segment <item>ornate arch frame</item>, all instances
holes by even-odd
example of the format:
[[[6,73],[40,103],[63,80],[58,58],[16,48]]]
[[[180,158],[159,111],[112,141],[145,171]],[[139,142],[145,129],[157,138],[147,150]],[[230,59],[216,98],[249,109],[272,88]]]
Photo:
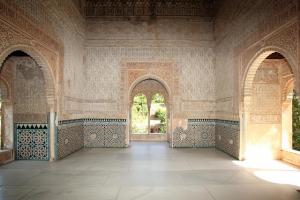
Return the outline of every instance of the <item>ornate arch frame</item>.
[[[249,116],[249,112],[248,108],[250,107],[252,95],[252,87],[256,72],[263,61],[270,55],[275,52],[279,53],[284,56],[288,63],[290,67],[291,74],[295,75],[294,76],[294,80],[296,83],[295,73],[296,75],[296,60],[291,56],[290,56],[288,52],[282,48],[275,46],[265,46],[258,50],[255,54],[250,60],[247,65],[242,76],[241,86],[240,99],[240,107],[239,111],[240,123],[241,138],[240,143],[240,160],[244,160],[245,158],[247,139],[247,134],[246,128],[248,124],[247,123]],[[286,87],[288,87],[288,83]]]
[[[172,135],[171,132],[171,125],[172,117],[171,119],[172,113],[172,107],[171,109],[172,103],[171,92],[170,88],[166,82],[165,80],[164,80],[160,77],[156,75],[151,74],[147,74],[139,77],[130,85],[129,90],[127,95],[128,97],[129,106],[128,117],[129,126],[128,131],[128,144],[130,143],[131,127],[131,112],[132,100],[133,96],[132,94],[134,90],[134,88],[140,84],[142,82],[146,80],[152,80],[156,81],[162,85],[166,91],[168,95],[163,97],[166,99],[165,105],[166,103],[168,120],[167,131],[167,136],[168,140],[171,140]]]
[[[34,47],[26,45],[14,45],[5,49],[0,55],[0,71],[2,68],[3,64],[8,56],[12,53],[16,51],[22,51],[24,52],[33,58],[41,68],[42,69],[45,81],[45,89],[48,107],[52,106],[55,110],[56,100],[57,102],[56,93],[57,90],[55,82],[54,74],[50,65],[47,61],[47,60],[44,56],[34,49]]]
[[[57,66],[51,66],[50,63],[54,64],[57,62],[49,62],[49,60],[47,60],[47,57],[38,51],[41,48],[35,48],[34,46],[26,44],[19,44],[17,45],[9,45],[11,46],[5,48],[0,54],[0,72],[2,68],[2,67],[8,56],[12,53],[16,51],[22,51],[24,52],[34,59],[36,63],[40,66],[44,76],[45,82],[45,91],[46,95],[47,109],[50,114],[50,133],[49,142],[50,152],[49,158],[50,156],[50,161],[55,159],[55,138],[54,121],[54,117],[53,113],[58,111],[57,104],[57,89],[55,75],[53,71],[56,67]],[[12,140],[13,142],[13,137],[11,136],[10,136]]]

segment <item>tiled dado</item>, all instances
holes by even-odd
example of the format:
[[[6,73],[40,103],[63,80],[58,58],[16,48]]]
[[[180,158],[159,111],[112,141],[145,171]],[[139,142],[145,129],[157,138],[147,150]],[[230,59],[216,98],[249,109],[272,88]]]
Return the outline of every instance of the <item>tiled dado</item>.
[[[77,120],[67,120],[59,122],[57,138],[58,151],[57,154],[59,159],[64,157],[84,147],[126,147],[125,139],[126,131],[126,119],[79,119]],[[239,134],[239,121],[233,121],[209,119],[188,119],[188,128],[185,130],[181,128],[176,129],[173,134],[173,147],[215,147],[236,158],[239,158],[239,146],[240,141]]]
[[[240,138],[240,126],[239,121],[218,120],[216,120],[216,121],[216,139],[215,137],[216,148],[223,151],[228,154],[238,159],[239,158]]]
[[[83,124],[84,140],[84,147],[126,147],[125,139],[126,135],[126,121],[125,119],[121,119],[97,120],[91,119],[93,120],[85,120]]]
[[[173,147],[215,147],[236,158],[240,157],[239,156],[239,146],[240,141],[239,136],[239,122],[237,121],[220,120],[212,119],[188,119],[188,126],[186,130],[185,130],[180,127],[175,129],[173,133]]]
[[[44,123],[19,123],[15,124],[15,147],[16,153],[15,158],[18,160],[49,160],[49,139],[48,124]]]
[[[75,120],[65,120],[59,122],[57,137],[57,142],[58,150],[57,154],[58,160],[84,147],[126,147],[125,141],[126,119],[77,119]]]
[[[176,129],[173,134],[173,147],[214,147],[215,145],[215,120],[207,119],[189,119],[188,122],[188,126],[186,130],[182,129],[181,127]]]
[[[57,135],[57,158],[59,159],[63,158],[72,153],[82,148],[83,148],[84,141],[83,132],[83,125],[82,127],[83,120],[67,120],[65,121],[60,121],[58,126]]]

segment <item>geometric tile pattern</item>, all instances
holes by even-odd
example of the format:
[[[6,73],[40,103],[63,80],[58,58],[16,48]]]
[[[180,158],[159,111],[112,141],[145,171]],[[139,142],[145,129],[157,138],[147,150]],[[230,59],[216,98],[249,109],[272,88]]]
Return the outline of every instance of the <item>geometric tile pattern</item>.
[[[188,119],[188,126],[186,130],[184,130],[180,127],[175,129],[173,133],[173,147],[215,147],[224,152],[238,159],[239,158],[240,140],[240,127],[238,121],[223,120],[213,119]]]
[[[90,120],[86,119],[83,124],[84,128],[84,146],[87,147],[125,147],[126,145],[125,140],[126,132],[125,134],[126,128],[126,120],[122,119],[100,119],[94,120],[96,119]]]
[[[16,156],[16,160],[49,160],[49,139],[48,124],[44,123],[39,123],[37,124],[31,123],[29,124],[15,124],[15,144]]]
[[[215,145],[215,124],[212,122],[202,122],[200,123],[192,124],[191,126],[193,127],[195,136],[195,142],[194,147],[214,147]]]
[[[218,120],[216,120],[216,136],[215,134],[216,148],[217,148],[232,156],[237,159],[239,158],[240,140],[240,126],[238,121]]]
[[[187,126],[189,127],[185,130],[181,127],[177,127],[173,133],[173,147],[194,147],[195,141],[194,141],[195,139],[194,134],[191,127]]]
[[[106,125],[104,124],[98,124],[86,123],[83,125],[84,139],[84,147],[105,147],[104,138],[105,137],[104,134],[106,127]]]
[[[125,139],[126,135],[126,119],[77,119],[75,120],[68,120],[60,121],[59,124],[57,134],[57,147],[58,151],[57,153],[58,160],[84,147],[126,147]]]
[[[57,133],[57,158],[60,159],[65,157],[82,148],[83,148],[83,141],[84,143],[83,137],[83,133],[82,120],[70,120],[66,121],[63,121],[59,123]]]
[[[80,119],[76,120],[59,121],[57,141],[58,139],[58,158],[60,159],[84,147],[126,147],[125,141],[126,121],[125,119]],[[192,147],[194,148],[215,147],[236,158],[240,157],[239,156],[240,139],[239,122],[237,121],[220,120],[210,119],[188,119],[188,128],[185,130],[180,127],[175,129],[173,133],[173,147]]]
[[[188,122],[188,126],[186,130],[184,130],[181,128],[176,128],[173,134],[173,147],[214,147],[215,145],[215,120],[207,119],[189,119]]]

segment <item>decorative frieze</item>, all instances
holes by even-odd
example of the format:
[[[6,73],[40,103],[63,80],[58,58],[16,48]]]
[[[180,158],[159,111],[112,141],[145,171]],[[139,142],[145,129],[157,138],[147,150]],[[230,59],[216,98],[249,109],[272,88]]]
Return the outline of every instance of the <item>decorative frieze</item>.
[[[179,0],[158,0],[154,1],[148,0],[128,0],[124,1],[120,0],[104,0],[100,1],[92,0],[86,0],[85,13],[87,17],[104,16],[152,16],[150,17],[159,16],[193,16],[212,17],[214,13],[215,5],[215,1],[200,0],[187,0],[183,1]]]

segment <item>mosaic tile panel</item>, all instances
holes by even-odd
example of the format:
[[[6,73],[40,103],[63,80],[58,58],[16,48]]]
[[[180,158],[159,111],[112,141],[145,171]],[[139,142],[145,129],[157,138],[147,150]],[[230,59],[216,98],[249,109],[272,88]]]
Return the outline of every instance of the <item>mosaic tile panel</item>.
[[[181,129],[183,128],[178,128],[174,131],[173,136],[173,147],[214,147],[215,145],[215,122],[214,120],[204,119],[193,119],[188,121],[188,128],[185,130]]]
[[[126,120],[122,119],[86,119],[83,124],[84,128],[84,146],[87,147],[124,147],[126,146],[125,142],[126,132]]]
[[[84,147],[126,147],[125,139],[126,133],[126,120],[122,119],[76,119],[74,120],[65,120],[59,122],[57,140],[58,156],[58,160]]]
[[[41,124],[32,123],[28,124],[15,124],[15,143],[16,155],[15,155],[17,160],[49,160],[49,139],[48,124]]]
[[[84,140],[83,131],[82,120],[69,120],[67,121],[63,121],[59,123],[57,134],[57,150],[58,148],[57,155],[58,153],[57,158],[59,159],[63,158],[72,153],[82,148],[83,148]]]
[[[122,119],[80,119],[76,120],[61,121],[58,130],[58,158],[62,158],[84,147],[126,147],[125,141],[126,129],[126,120]],[[236,158],[239,156],[239,122],[233,121],[216,120],[208,119],[190,119],[188,122],[188,128],[185,130],[181,128],[176,129],[173,134],[173,147],[197,147],[201,148],[208,147],[215,147],[223,151]]]
[[[185,130],[180,127],[178,128],[176,128],[174,133],[173,134],[173,147],[194,147],[195,137],[194,131],[193,128],[189,127]]]
[[[216,135],[215,139],[216,143],[216,148],[217,148],[234,157],[238,159],[239,158],[240,138],[240,126],[238,121],[230,121],[220,120],[216,120]]]
[[[198,123],[200,122],[192,123],[191,126],[193,127],[195,136],[195,140],[194,147],[214,147],[215,145],[215,122],[211,121],[205,121]]]
[[[107,124],[100,124],[90,123],[86,123],[88,124],[84,124],[83,128],[84,132],[84,147],[105,147],[104,139],[104,135]]]

